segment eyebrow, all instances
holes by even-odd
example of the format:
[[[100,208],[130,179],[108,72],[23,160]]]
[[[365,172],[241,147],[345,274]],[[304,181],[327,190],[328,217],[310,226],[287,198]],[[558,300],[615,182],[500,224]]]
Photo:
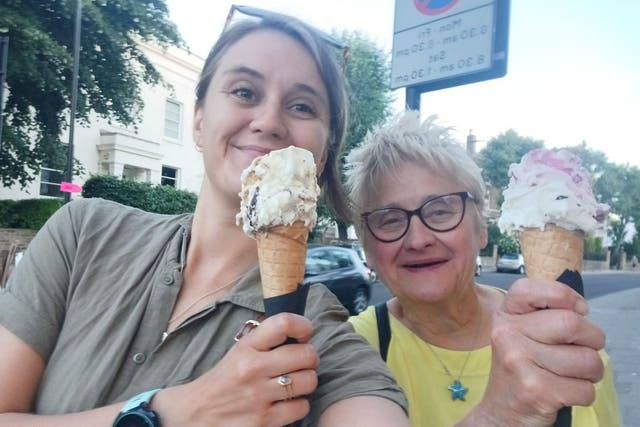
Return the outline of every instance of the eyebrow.
[[[445,193],[443,194],[431,194],[426,196],[418,206],[421,206],[428,202],[443,196],[449,195],[452,193]],[[392,209],[413,210],[411,209],[406,209],[401,207],[398,203],[394,202],[379,208],[374,209],[371,211],[386,209]]]
[[[250,76],[264,81],[265,79],[264,75],[258,71],[252,68],[243,65],[239,65],[231,68],[222,72],[225,74],[246,74]],[[328,104],[328,100],[325,100],[321,93],[313,87],[307,84],[303,83],[295,83],[294,88],[299,91],[305,92],[324,101]]]
[[[236,66],[224,71],[224,74],[247,74],[251,76],[259,79],[264,80],[264,76],[256,70],[253,69],[249,67],[240,65],[241,66]]]

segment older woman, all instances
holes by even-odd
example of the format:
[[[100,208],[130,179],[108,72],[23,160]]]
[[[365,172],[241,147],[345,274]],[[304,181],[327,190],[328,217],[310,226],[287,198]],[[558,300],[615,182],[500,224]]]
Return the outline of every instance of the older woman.
[[[321,184],[327,190],[337,212],[344,211],[336,167],[344,137],[346,109],[343,75],[326,40],[318,31],[293,18],[265,13],[262,19],[240,22],[223,33],[207,58],[196,93],[194,139],[202,154],[206,172],[194,215],[158,216],[102,200],[81,200],[69,204],[56,213],[35,238],[0,296],[0,426],[105,426],[128,427],[215,426],[274,427],[288,424],[322,426],[407,426],[404,397],[380,358],[348,325],[346,312],[327,289],[317,284],[309,291],[306,317],[286,313],[270,317],[236,343],[234,337],[245,321],[260,322],[264,312],[256,244],[234,222],[239,209],[240,174],[257,156],[292,145],[313,153]],[[287,337],[298,339],[298,343],[280,346]]]
[[[508,295],[496,288],[477,284],[474,279],[476,255],[487,243],[487,233],[482,214],[485,189],[479,168],[460,146],[451,139],[447,129],[437,126],[432,117],[421,124],[416,113],[406,113],[394,122],[369,134],[363,144],[350,153],[347,168],[350,196],[356,210],[360,235],[368,261],[395,297],[376,309],[372,307],[351,320],[357,330],[374,346],[380,349],[409,399],[411,423],[415,426],[450,426],[469,414],[478,414],[473,425],[483,425],[479,420],[500,419],[507,425],[550,425],[557,410],[564,405],[584,405],[573,407],[574,426],[620,426],[620,418],[607,355],[600,352],[606,369],[603,379],[596,386],[599,342],[564,328],[569,323],[591,328],[582,316],[584,309],[535,311],[509,308],[513,296],[535,287],[542,292],[574,293],[552,281],[532,283],[526,279],[516,282]],[[526,328],[527,340],[512,333],[518,327]],[[538,307],[571,308],[538,302]],[[390,325],[385,339],[385,321]]]

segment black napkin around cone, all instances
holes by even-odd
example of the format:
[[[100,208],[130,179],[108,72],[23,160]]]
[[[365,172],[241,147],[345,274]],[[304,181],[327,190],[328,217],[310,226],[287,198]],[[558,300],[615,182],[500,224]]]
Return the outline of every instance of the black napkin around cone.
[[[584,287],[582,278],[579,272],[571,270],[566,270],[558,277],[557,281],[565,284],[584,297]],[[563,407],[558,412],[554,427],[571,427],[572,423],[572,411],[571,407]]]
[[[265,312],[265,316],[268,317],[285,312],[304,315],[309,288],[309,284],[304,285],[300,285],[296,291],[290,293],[264,299]],[[296,340],[292,338],[288,338],[282,345],[296,343]]]
[[[290,293],[264,299],[265,314],[266,318],[274,315],[285,312],[304,315],[306,305],[306,301],[309,289],[309,284],[298,286],[297,290]]]

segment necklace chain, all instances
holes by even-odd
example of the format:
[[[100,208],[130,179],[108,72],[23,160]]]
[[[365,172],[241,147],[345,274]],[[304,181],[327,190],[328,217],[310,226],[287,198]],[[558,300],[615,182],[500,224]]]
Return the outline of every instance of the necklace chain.
[[[452,392],[452,401],[458,399],[465,402],[465,396],[469,389],[464,387],[460,381],[471,355],[474,350],[476,342],[480,332],[482,322],[479,320],[475,335],[472,342],[470,350],[468,351],[464,362],[457,377],[454,377],[453,375],[446,365],[441,359],[428,341],[424,340],[427,346],[427,347],[443,368],[445,372],[454,382],[446,388]]]
[[[472,352],[473,348],[468,351],[465,360],[461,369],[457,377],[458,378],[454,377],[443,361],[440,358],[432,347],[429,343],[425,341],[428,348],[434,356],[442,366],[448,376],[450,376],[453,380],[457,380],[459,381],[463,373]]]
[[[214,289],[201,296],[195,300],[191,303],[184,309],[170,318],[167,325],[170,325],[187,313],[191,309],[197,304],[206,298],[230,286],[235,283],[243,277],[247,272],[243,272],[242,274],[236,277],[229,282],[222,286]]]

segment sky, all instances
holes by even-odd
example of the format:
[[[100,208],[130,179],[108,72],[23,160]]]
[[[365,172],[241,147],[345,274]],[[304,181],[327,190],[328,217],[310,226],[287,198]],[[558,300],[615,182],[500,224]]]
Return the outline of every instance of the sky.
[[[544,141],[547,148],[571,146],[586,142],[588,148],[603,151],[612,162],[640,166],[640,26],[636,21],[640,13],[640,0],[603,1],[599,0],[571,0],[555,1],[511,0],[508,70],[505,77],[426,93],[421,96],[421,115],[437,114],[441,124],[453,127],[457,138],[463,143],[470,130],[477,136],[479,150],[492,138],[512,128],[520,135]],[[390,54],[392,48],[395,0],[246,0],[239,3],[293,15],[325,31],[358,30]],[[204,57],[221,32],[227,14],[234,1],[220,0],[167,0],[171,18],[194,53]],[[401,112],[405,101],[405,89],[396,89],[394,109]]]

